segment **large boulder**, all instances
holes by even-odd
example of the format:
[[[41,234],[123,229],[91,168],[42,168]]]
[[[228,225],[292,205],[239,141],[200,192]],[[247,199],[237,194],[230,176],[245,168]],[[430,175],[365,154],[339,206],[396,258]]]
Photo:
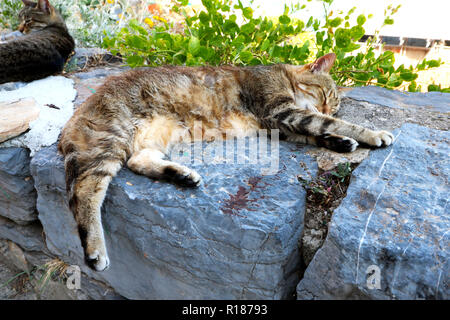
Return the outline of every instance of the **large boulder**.
[[[19,224],[27,224],[37,219],[36,204],[36,192],[34,188],[34,183],[30,173],[30,160],[29,151],[24,148],[7,147],[9,148],[0,148],[0,215],[14,221]]]
[[[312,158],[305,154],[306,148],[282,142],[279,149],[278,171],[264,176],[261,170],[270,164],[224,163],[217,158],[205,163],[195,163],[190,166],[197,170],[203,178],[203,183],[198,189],[186,189],[135,174],[124,167],[112,181],[108,191],[103,209],[103,220],[111,263],[110,269],[101,273],[94,273],[85,267],[82,257],[82,251],[73,216],[68,210],[65,189],[63,163],[54,146],[40,150],[32,160],[31,167],[38,195],[37,206],[46,235],[47,246],[51,252],[70,263],[79,264],[88,275],[105,282],[126,298],[175,299],[279,299],[291,296],[299,280],[300,257],[297,243],[302,233],[305,204],[305,193],[296,178],[297,174],[316,174],[317,166]],[[249,148],[238,143],[236,155],[244,148]]]
[[[448,214],[448,200],[450,196],[448,180],[450,171],[449,160],[449,131],[435,130],[413,124],[406,124],[395,131],[396,140],[392,146],[374,151],[354,172],[346,197],[333,215],[327,238],[323,246],[316,254],[306,271],[297,289],[298,299],[338,299],[359,298],[382,299],[449,299],[450,271],[449,267],[450,225],[450,218]]]
[[[18,225],[12,221],[8,219],[0,217],[0,238],[6,239],[11,241],[17,244],[22,248],[26,250],[32,251],[47,252],[44,240],[43,230],[42,227],[38,221],[27,225]]]
[[[355,100],[366,101],[375,104],[386,106],[395,109],[402,109],[406,108],[413,109],[426,109],[430,111],[449,113],[450,109],[450,94],[439,92],[429,92],[425,93],[417,92],[408,92],[393,90],[388,90],[381,87],[373,86],[368,86],[366,87],[361,87],[353,88],[346,93],[346,96]]]

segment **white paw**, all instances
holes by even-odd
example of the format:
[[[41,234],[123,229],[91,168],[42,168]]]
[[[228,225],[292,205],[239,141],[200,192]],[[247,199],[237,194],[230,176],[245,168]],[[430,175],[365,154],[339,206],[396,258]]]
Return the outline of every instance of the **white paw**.
[[[201,177],[196,171],[192,170],[191,171],[189,175],[189,176],[193,182],[197,185],[199,185],[201,183],[202,179]]]
[[[91,254],[87,255],[86,258],[88,265],[92,268],[97,271],[104,271],[109,268],[110,263],[109,259],[106,253],[102,254],[97,250],[96,250]]]
[[[195,171],[187,167],[183,166],[182,165],[178,173],[178,174],[173,177],[174,181],[179,184],[182,185],[190,187],[196,187],[200,185],[202,180],[201,176]]]
[[[394,135],[391,133],[387,131],[382,130],[380,131],[375,131],[374,134],[371,139],[371,145],[378,147],[384,146],[388,146],[392,144],[394,140]]]

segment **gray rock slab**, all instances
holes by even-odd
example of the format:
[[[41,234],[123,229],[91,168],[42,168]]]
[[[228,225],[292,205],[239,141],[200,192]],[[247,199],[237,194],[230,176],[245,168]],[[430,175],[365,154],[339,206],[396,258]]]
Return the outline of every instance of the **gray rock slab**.
[[[419,92],[415,93],[387,89],[375,86],[368,86],[366,87],[357,87],[350,90],[345,94],[348,97],[358,100],[366,101],[371,103],[378,104],[395,108],[409,107],[424,108],[433,111],[445,112],[446,113],[450,112],[450,93],[432,92],[423,93]]]
[[[279,148],[279,170],[273,175],[261,175],[261,168],[268,168],[268,164],[244,164],[222,163],[218,157],[207,162],[190,165],[203,176],[203,183],[198,189],[184,189],[165,182],[156,181],[135,174],[124,167],[112,181],[108,191],[103,209],[103,219],[111,265],[110,269],[102,273],[94,273],[84,266],[81,247],[73,218],[67,207],[62,158],[57,154],[55,145],[42,150],[32,159],[31,168],[38,194],[37,207],[45,231],[48,249],[69,263],[78,263],[89,276],[105,282],[117,292],[127,298],[172,299],[277,299],[286,298],[293,293],[298,282],[299,260],[298,243],[303,227],[305,203],[305,193],[296,179],[297,174],[306,174],[304,167],[314,176],[318,170],[314,160],[304,152],[309,148],[282,142]],[[235,148],[248,148],[242,145]]]
[[[19,225],[8,219],[0,217],[0,238],[7,239],[16,243],[21,247],[26,250],[33,251],[41,251],[45,252],[46,250],[44,239],[42,226],[40,225],[38,221],[25,226]]]
[[[435,130],[413,124],[406,124],[394,131],[397,138],[392,146],[374,151],[354,172],[346,197],[333,215],[327,238],[322,248],[318,251],[306,270],[304,276],[297,288],[297,299],[449,299],[449,281],[450,217],[448,213],[448,201],[450,194],[448,180],[450,171],[449,158],[450,151],[448,131]]]
[[[25,224],[37,220],[36,205],[36,193],[34,187],[34,182],[30,172],[30,162],[29,151],[24,148],[8,147],[6,148],[0,148],[0,215],[14,221],[19,224]]]

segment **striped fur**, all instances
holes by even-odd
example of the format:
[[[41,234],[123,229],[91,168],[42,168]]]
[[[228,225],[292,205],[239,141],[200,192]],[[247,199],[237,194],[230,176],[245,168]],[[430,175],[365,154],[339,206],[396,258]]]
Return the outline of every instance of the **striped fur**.
[[[196,187],[201,181],[201,176],[189,168],[164,159],[164,155],[173,144],[185,141],[223,138],[225,131],[235,136],[244,136],[260,128],[279,129],[290,141],[300,141],[326,147],[339,152],[353,152],[360,142],[377,147],[390,144],[394,138],[390,133],[383,131],[373,131],[334,118],[330,115],[338,111],[340,100],[338,90],[328,73],[335,59],[334,54],[328,54],[312,64],[301,66],[282,65],[245,67],[222,66],[218,67],[179,67],[169,66],[131,70],[120,75],[108,78],[105,84],[80,107],[66,125],[60,138],[59,149],[65,157],[66,181],[70,207],[79,226],[79,232],[88,264],[95,270],[105,270],[109,263],[101,222],[100,209],[109,183],[124,164],[137,173],[158,179],[166,179],[185,186]],[[201,129],[195,126],[196,121],[203,123]]]
[[[73,51],[75,44],[73,39],[69,34],[63,19],[57,11],[49,4],[48,0],[40,0],[37,2],[27,1],[23,1],[25,5],[19,14],[20,23],[19,30],[26,35],[4,43],[0,43],[0,84],[15,81],[23,81],[27,82],[43,78],[61,72],[68,58]]]

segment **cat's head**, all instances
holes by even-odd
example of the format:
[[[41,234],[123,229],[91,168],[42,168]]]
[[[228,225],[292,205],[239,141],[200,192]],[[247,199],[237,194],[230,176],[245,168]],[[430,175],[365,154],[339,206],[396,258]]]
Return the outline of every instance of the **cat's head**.
[[[321,57],[314,62],[303,66],[295,67],[292,72],[293,75],[292,80],[295,91],[295,97],[297,106],[303,109],[307,109],[312,111],[330,115],[335,114],[339,109],[342,95],[329,73],[336,59],[336,55],[332,52]]]
[[[48,26],[53,25],[57,25],[61,27],[66,28],[65,24],[63,19],[57,10],[50,4],[48,0],[39,0],[35,2],[28,0],[22,0],[25,6],[19,13],[20,24],[19,27],[19,31],[25,34],[35,31],[40,30]]]

